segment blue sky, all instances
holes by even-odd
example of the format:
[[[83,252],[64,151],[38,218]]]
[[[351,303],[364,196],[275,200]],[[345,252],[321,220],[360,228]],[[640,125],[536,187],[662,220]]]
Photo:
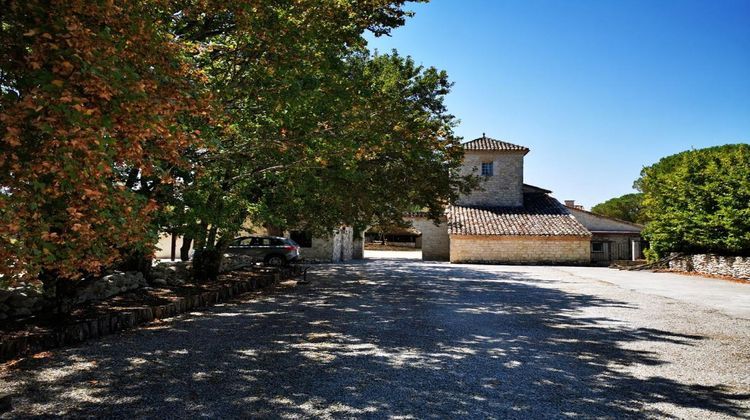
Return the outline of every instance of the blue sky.
[[[557,199],[575,199],[588,208],[607,199],[633,191],[632,184],[642,169],[664,157],[684,150],[731,143],[750,143],[750,0],[574,0],[435,0],[427,4],[409,4],[416,15],[389,37],[370,39],[370,48],[385,52],[395,49],[422,64],[446,70],[455,85],[447,100],[448,110],[462,121],[455,131],[467,141],[483,134],[532,148],[525,160],[525,182],[550,189]]]

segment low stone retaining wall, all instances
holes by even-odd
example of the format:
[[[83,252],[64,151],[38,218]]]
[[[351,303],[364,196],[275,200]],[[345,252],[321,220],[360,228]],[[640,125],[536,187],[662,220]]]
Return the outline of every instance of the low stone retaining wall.
[[[68,304],[72,306],[88,302],[101,300],[149,285],[141,272],[128,272],[116,271],[91,282],[75,291],[75,295],[70,298]],[[36,287],[28,284],[6,290],[0,290],[0,320],[21,318],[45,311],[55,305]],[[151,286],[181,286],[190,280],[191,262],[161,262],[153,266],[151,272]],[[247,256],[225,256],[220,269],[221,274],[254,265],[258,262]]]
[[[235,296],[269,286],[280,281],[281,273],[266,273],[245,280],[223,285],[218,289],[184,297],[175,297],[171,303],[154,306],[145,306],[140,308],[118,312],[108,313],[97,318],[78,322],[74,324],[62,326],[52,331],[34,333],[0,341],[0,361],[8,360],[13,358],[54,348],[81,342],[88,339],[95,338],[107,335],[158,319],[168,318],[200,307],[209,306],[229,299]]]
[[[70,298],[69,304],[74,305],[96,300],[101,300],[122,293],[146,286],[147,283],[141,272],[115,272],[104,276],[75,291],[75,295]],[[49,309],[53,304],[37,287],[27,285],[5,290],[0,290],[0,320],[25,317]]]
[[[737,278],[750,280],[750,257],[727,256],[723,256],[712,254],[703,254],[683,255],[673,254],[669,264],[670,270],[689,272],[694,272],[704,274],[729,276]]]

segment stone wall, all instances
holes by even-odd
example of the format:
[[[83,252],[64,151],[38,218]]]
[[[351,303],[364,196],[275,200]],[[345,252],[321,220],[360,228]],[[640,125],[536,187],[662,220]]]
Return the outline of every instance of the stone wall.
[[[341,253],[340,251],[339,261],[350,261],[353,257],[354,250],[353,249],[353,245],[354,239],[353,235],[354,231],[352,227],[345,226],[339,229],[340,241],[340,245]]]
[[[105,299],[112,296],[148,285],[141,272],[114,272],[93,281],[75,290],[75,295],[65,300],[65,305],[69,306],[91,301]],[[50,308],[56,304],[46,297],[35,287],[27,285],[6,290],[0,290],[0,320],[26,317]]]
[[[448,261],[450,254],[450,239],[448,233],[447,223],[443,222],[437,225],[432,221],[425,218],[415,218],[411,219],[414,228],[422,233],[422,259],[426,261]]]
[[[24,287],[15,288],[8,290],[0,290],[0,320],[27,316],[40,311],[46,306],[46,301],[40,292],[31,286],[22,286]]]
[[[466,150],[463,163],[460,173],[464,175],[472,174],[481,175],[481,163],[486,162],[493,162],[493,176],[482,178],[481,188],[467,195],[460,197],[456,204],[466,206],[521,206],[523,202],[522,188],[523,182],[523,164],[524,152],[490,151],[470,151]]]
[[[140,305],[123,308],[115,307],[103,314],[87,319],[83,319],[54,327],[29,330],[27,334],[16,335],[0,342],[0,362],[21,356],[57,347],[81,342],[88,339],[107,335],[158,319],[167,318],[199,308],[225,301],[235,296],[260,289],[279,282],[282,277],[287,279],[290,274],[275,271],[262,273],[242,280],[221,284],[211,290],[196,290],[194,294],[186,296],[173,296],[170,303],[157,305]]]
[[[141,272],[122,272],[115,272],[89,282],[75,290],[75,295],[66,301],[69,306],[81,304],[87,302],[101,300],[123,293],[147,286],[148,283]],[[25,317],[52,308],[54,303],[33,286],[25,285],[7,290],[0,290],[0,320]],[[191,279],[191,262],[178,262],[162,262],[153,266],[151,270],[151,286],[176,286],[183,285]],[[219,271],[223,273],[253,265],[257,262],[249,256],[239,255],[225,255]]]
[[[192,262],[173,261],[162,262],[152,267],[151,274],[152,279],[151,284],[158,286],[168,285],[173,286],[183,285],[191,279],[192,275],[191,271],[192,267]],[[243,255],[238,255],[226,256],[221,261],[220,272],[225,272],[242,267],[245,262],[244,258],[251,258]],[[239,260],[243,264],[238,264]]]
[[[364,237],[364,233],[363,231],[359,237],[354,237],[352,248],[352,259],[359,260],[364,258],[364,246],[365,242]]]
[[[482,262],[486,263],[551,264],[588,264],[590,260],[590,243],[589,238],[570,237],[550,237],[540,236],[536,237],[502,236],[450,236],[450,262],[455,263],[463,263]]]
[[[142,287],[147,285],[145,278],[141,272],[115,272],[115,273],[107,275],[93,282],[86,287],[76,291],[75,305],[90,301],[105,299],[112,296]]]
[[[679,256],[673,254],[674,259],[669,262],[669,268],[676,271],[693,272],[704,274],[717,275],[721,275],[750,280],[750,257],[723,256],[712,254],[699,254]]]
[[[312,240],[311,247],[304,247],[300,249],[300,254],[302,258],[309,260],[318,260],[328,262],[332,261],[334,244],[334,237],[332,235],[328,237],[313,237]]]
[[[336,230],[330,236],[324,237],[312,237],[312,247],[305,247],[300,249],[300,254],[302,258],[309,260],[317,260],[325,262],[338,262],[351,260],[355,254],[354,245],[353,228],[344,226]]]

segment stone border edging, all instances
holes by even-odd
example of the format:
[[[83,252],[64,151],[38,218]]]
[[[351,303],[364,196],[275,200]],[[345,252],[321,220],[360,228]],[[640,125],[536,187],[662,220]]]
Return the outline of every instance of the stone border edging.
[[[67,345],[80,343],[88,339],[101,337],[138,326],[159,319],[169,318],[196,308],[209,306],[225,301],[242,294],[264,288],[270,285],[278,283],[281,279],[281,274],[277,272],[265,274],[245,280],[222,286],[217,290],[202,292],[194,295],[178,297],[168,304],[150,306],[119,312],[108,313],[97,318],[62,326],[52,331],[17,337],[0,343],[0,363],[10,360],[14,358]]]

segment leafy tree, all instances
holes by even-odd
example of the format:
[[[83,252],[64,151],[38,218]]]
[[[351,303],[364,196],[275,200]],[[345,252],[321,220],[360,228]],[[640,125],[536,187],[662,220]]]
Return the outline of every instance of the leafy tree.
[[[75,1],[7,0],[0,2],[0,164],[0,275],[6,279],[34,278],[40,272],[43,279],[76,279],[110,264],[136,248],[148,253],[156,233],[149,221],[160,205],[141,190],[147,189],[145,178],[170,183],[169,168],[183,166],[182,151],[197,142],[194,134],[185,127],[188,120],[201,118],[206,109],[200,98],[201,77],[186,57],[185,48],[165,30],[170,2],[117,0],[105,2]],[[140,173],[145,182],[136,182]]]
[[[626,194],[622,196],[613,198],[602,203],[595,205],[591,210],[592,212],[606,216],[634,223],[644,224],[647,220],[643,210],[643,194],[639,193],[633,193],[631,194]]]
[[[644,195],[643,205],[647,216],[650,220],[643,234],[649,240],[653,251],[660,257],[671,251],[694,252],[713,252],[740,255],[750,255],[750,144],[734,144],[682,152],[662,159],[654,165],[644,168],[635,185]]]
[[[2,0],[0,62],[0,273],[4,280],[40,275],[44,279],[77,279],[128,256],[150,254],[157,231],[182,234],[207,256],[196,259],[201,278],[215,274],[223,246],[247,222],[284,227],[305,227],[322,233],[345,223],[358,226],[400,218],[402,211],[416,205],[438,218],[444,204],[471,186],[472,180],[452,177],[461,160],[462,149],[452,131],[455,122],[442,103],[451,86],[444,72],[422,67],[396,54],[373,56],[366,51],[365,31],[384,36],[410,16],[402,0],[282,0],[260,1],[165,0],[90,2],[80,1]]]
[[[402,57],[395,53],[387,55],[360,54],[350,58],[347,78],[353,85],[352,91],[356,92],[336,114],[340,120],[336,131],[339,135],[330,139],[332,151],[304,161],[276,174],[275,184],[263,198],[261,205],[267,212],[258,215],[275,224],[287,227],[303,223],[307,229],[317,229],[323,232],[341,224],[400,224],[404,212],[416,207],[425,209],[436,220],[441,216],[445,205],[473,186],[472,179],[463,179],[455,176],[463,158],[459,140],[453,133],[454,117],[446,113],[443,101],[451,86],[444,71],[418,66],[409,58]]]
[[[408,14],[400,9],[403,2],[370,1],[370,2],[269,1],[247,13],[242,9],[214,6],[210,11],[188,12],[177,18],[173,30],[177,38],[193,40],[199,47],[196,59],[207,74],[215,99],[222,104],[224,130],[203,134],[211,147],[197,158],[201,170],[175,209],[184,216],[174,230],[182,230],[201,252],[194,264],[215,274],[222,248],[249,218],[255,225],[304,228],[323,233],[342,224],[362,224],[373,218],[400,217],[404,208],[416,203],[429,207],[435,216],[460,186],[462,182],[447,175],[460,164],[461,149],[452,133],[453,117],[444,112],[443,97],[451,87],[444,72],[418,67],[410,60],[395,55],[373,57],[365,51],[364,30],[385,34]]]

